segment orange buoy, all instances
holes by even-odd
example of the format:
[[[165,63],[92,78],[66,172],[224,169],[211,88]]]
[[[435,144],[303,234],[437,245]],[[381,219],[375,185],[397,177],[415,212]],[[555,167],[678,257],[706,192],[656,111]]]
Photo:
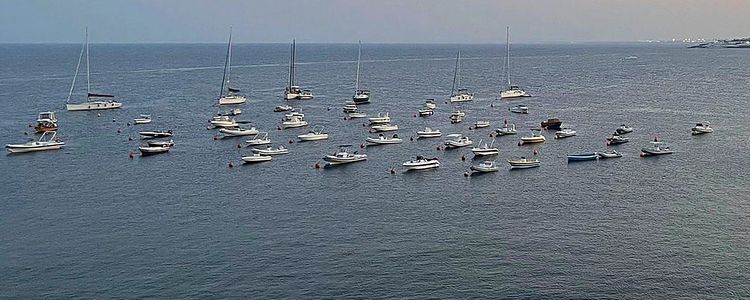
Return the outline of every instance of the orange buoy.
[[[314,164],[314,168],[316,169],[320,169],[320,164],[321,163],[317,162]]]

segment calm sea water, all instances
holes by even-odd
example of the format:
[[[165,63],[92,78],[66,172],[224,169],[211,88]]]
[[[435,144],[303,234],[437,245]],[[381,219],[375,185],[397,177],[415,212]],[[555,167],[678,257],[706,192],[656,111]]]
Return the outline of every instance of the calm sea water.
[[[66,147],[59,151],[21,155],[0,155],[0,298],[341,298],[750,298],[750,195],[748,158],[750,51],[723,49],[688,49],[672,45],[514,45],[513,79],[536,97],[512,102],[494,100],[504,80],[501,63],[505,45],[462,45],[463,83],[478,95],[475,101],[461,106],[468,113],[465,124],[449,125],[448,116],[453,109],[441,100],[434,117],[413,117],[426,98],[444,99],[450,91],[456,45],[363,45],[362,86],[371,90],[373,103],[361,108],[370,114],[389,110],[403,138],[426,126],[471,136],[475,141],[488,137],[491,128],[472,131],[468,128],[476,119],[515,123],[523,134],[551,116],[578,130],[578,137],[549,141],[537,147],[542,168],[509,172],[504,163],[501,172],[467,178],[462,175],[472,162],[469,150],[438,151],[441,139],[416,140],[397,145],[358,149],[369,155],[369,161],[333,169],[316,169],[312,166],[341,143],[362,144],[367,134],[362,120],[344,120],[339,107],[352,95],[357,45],[298,44],[298,83],[316,92],[313,101],[296,102],[312,125],[323,125],[332,135],[329,141],[290,144],[291,153],[260,165],[239,165],[241,155],[249,151],[235,147],[242,139],[212,139],[218,132],[205,129],[219,91],[225,45],[91,45],[92,88],[96,91],[116,94],[125,108],[98,113],[63,111],[80,45],[0,45],[0,140],[2,144],[24,142],[38,111],[57,110]],[[241,115],[282,145],[308,129],[276,130],[281,114],[273,113],[287,80],[288,45],[239,45],[234,48],[233,84],[251,96]],[[636,127],[631,143],[618,146],[624,158],[568,164],[564,156],[573,152],[605,149],[605,137],[623,122]],[[129,159],[139,144],[137,130],[173,129],[176,146],[166,155]],[[400,164],[415,155],[436,156],[443,162],[438,170],[404,174]],[[533,153],[530,146],[517,146],[518,136],[497,138],[499,161]],[[665,157],[640,158],[637,151],[655,136],[669,143],[677,153]],[[688,130],[699,121],[710,121],[717,132],[693,138]],[[127,122],[141,113],[151,113],[155,119],[151,125],[127,126]],[[511,115],[506,109],[521,102],[531,107],[528,115]],[[74,98],[80,100],[86,81],[79,81]]]

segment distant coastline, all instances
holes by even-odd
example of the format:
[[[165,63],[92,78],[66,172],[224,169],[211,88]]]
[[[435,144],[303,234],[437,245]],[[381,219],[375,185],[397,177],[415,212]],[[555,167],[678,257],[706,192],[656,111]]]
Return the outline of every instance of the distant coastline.
[[[706,42],[695,44],[688,46],[688,48],[745,48],[750,49],[750,37],[746,38],[742,38],[723,40],[718,40]]]

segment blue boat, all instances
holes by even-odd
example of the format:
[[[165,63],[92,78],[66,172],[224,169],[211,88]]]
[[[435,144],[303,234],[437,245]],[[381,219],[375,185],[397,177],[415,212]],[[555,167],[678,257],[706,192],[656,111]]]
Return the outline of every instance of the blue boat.
[[[599,155],[595,152],[588,152],[584,153],[578,153],[572,154],[567,156],[568,160],[568,162],[580,161],[597,160],[598,156]]]

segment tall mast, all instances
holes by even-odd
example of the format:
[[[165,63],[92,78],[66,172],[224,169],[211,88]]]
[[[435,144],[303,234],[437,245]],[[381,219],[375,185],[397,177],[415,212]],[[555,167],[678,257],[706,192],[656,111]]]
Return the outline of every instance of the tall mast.
[[[87,99],[89,98],[90,90],[90,71],[89,54],[89,50],[88,31],[88,27],[86,27],[85,32],[85,38],[86,58],[87,78]]]
[[[456,87],[460,89],[461,87],[460,78],[461,78],[460,74],[461,70],[460,57],[460,48],[458,51],[457,58],[457,62],[456,79],[456,83],[457,81]]]
[[[226,73],[226,85],[228,89],[231,88],[230,84],[231,74],[231,64],[232,36],[232,27],[230,27],[230,33],[228,45],[228,50],[226,66],[227,70]]]
[[[458,75],[459,66],[460,54],[460,49],[457,54],[456,62],[454,70],[453,83],[451,90],[451,97],[455,95],[455,90],[457,85]]]
[[[356,74],[355,89],[355,93],[358,89],[359,91],[359,79],[360,69],[361,51],[361,39],[358,43],[358,52],[357,65]]]
[[[86,44],[84,43],[82,46],[79,56],[79,58],[74,76],[69,92],[69,94],[66,101],[66,104],[69,103],[73,91],[75,86],[75,84],[82,60]]]
[[[227,70],[230,62],[231,49],[232,27],[230,27],[229,42],[228,40],[227,53],[225,59],[225,65],[224,67],[220,93],[219,98],[220,98],[224,95],[224,91],[225,83],[228,83],[228,72]]]
[[[291,87],[293,86],[294,76],[293,72],[294,64],[294,56],[295,40],[293,40],[293,42],[290,46],[289,74],[289,78],[287,90],[291,92]]]
[[[512,86],[511,85],[511,74],[510,55],[509,32],[509,26],[507,26],[506,29],[506,47],[507,51],[506,53],[507,63],[506,61],[507,69],[507,79],[508,87]]]

